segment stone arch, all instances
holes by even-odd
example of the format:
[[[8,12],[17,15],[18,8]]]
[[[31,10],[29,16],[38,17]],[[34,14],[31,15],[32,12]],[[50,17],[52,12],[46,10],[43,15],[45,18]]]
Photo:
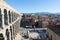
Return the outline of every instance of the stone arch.
[[[0,40],[4,40],[3,34],[1,32],[0,35]]]
[[[10,40],[9,37],[10,39],[9,35],[9,31],[10,30],[6,29],[6,34],[7,40]]]
[[[0,10],[0,27],[2,27],[2,20],[1,9]]]
[[[4,9],[4,14],[7,15],[7,11],[8,10]]]
[[[7,11],[8,10],[4,9],[4,24],[7,25],[8,25],[8,21],[6,20],[8,20]]]

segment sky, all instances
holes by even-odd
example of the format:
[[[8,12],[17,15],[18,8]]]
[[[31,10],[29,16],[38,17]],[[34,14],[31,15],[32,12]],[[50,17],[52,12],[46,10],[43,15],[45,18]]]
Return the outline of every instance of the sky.
[[[29,13],[42,12],[48,12],[55,13],[60,12],[60,0],[5,0],[6,2],[19,11],[23,13]]]

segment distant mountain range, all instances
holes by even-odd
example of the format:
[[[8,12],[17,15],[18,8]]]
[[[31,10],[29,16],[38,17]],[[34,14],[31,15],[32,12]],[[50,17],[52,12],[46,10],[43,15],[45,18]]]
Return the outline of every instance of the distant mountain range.
[[[25,14],[60,14],[60,13],[56,13],[44,12],[37,12],[35,13],[22,13]]]

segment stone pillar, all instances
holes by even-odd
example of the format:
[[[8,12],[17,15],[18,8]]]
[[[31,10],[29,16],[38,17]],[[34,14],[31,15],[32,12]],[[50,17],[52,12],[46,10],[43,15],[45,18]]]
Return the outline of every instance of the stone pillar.
[[[7,9],[7,13],[8,21],[7,19],[9,25],[9,11]]]
[[[6,28],[3,32],[4,38],[4,40],[7,40],[6,34],[6,30],[5,32]]]
[[[11,40],[11,31],[9,29],[9,39]]]
[[[8,14],[9,14],[9,23],[11,23],[11,17],[10,10]]]
[[[4,9],[0,9],[3,11],[1,11],[2,15],[2,27],[3,29],[5,25],[4,24]]]
[[[12,40],[13,38],[13,24],[12,26]]]
[[[13,29],[12,31],[12,26],[10,26],[11,38],[11,40],[13,40],[13,35],[12,33]]]
[[[11,24],[12,22],[12,11],[11,13]]]
[[[12,10],[10,13],[11,21],[12,24]]]

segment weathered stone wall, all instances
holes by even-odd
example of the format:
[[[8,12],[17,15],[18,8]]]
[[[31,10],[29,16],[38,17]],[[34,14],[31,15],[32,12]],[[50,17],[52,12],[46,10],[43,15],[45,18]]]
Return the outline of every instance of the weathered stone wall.
[[[47,28],[47,32],[48,36],[49,37],[48,40],[49,40],[50,37],[51,38],[53,39],[51,40],[60,40],[60,36],[51,30],[52,29]]]
[[[15,39],[16,34],[19,33],[20,27],[20,20],[19,20],[13,25],[14,27],[14,35],[13,33],[14,37]]]
[[[1,18],[0,23],[1,21],[0,28],[0,34],[2,34],[4,36],[2,38],[4,38],[4,40],[13,40],[13,39],[19,31],[20,23],[20,12],[19,12],[13,8],[7,3],[4,1],[0,0],[0,20]],[[6,26],[5,21],[7,24]],[[0,40],[2,39],[0,37]],[[6,17],[6,21],[5,20]],[[4,10],[5,10],[5,11],[4,12]],[[10,15],[9,16],[9,14],[10,14]],[[10,21],[10,22],[9,23],[9,21]],[[6,32],[6,30],[7,30],[7,31]],[[1,37],[1,35],[0,36]]]

